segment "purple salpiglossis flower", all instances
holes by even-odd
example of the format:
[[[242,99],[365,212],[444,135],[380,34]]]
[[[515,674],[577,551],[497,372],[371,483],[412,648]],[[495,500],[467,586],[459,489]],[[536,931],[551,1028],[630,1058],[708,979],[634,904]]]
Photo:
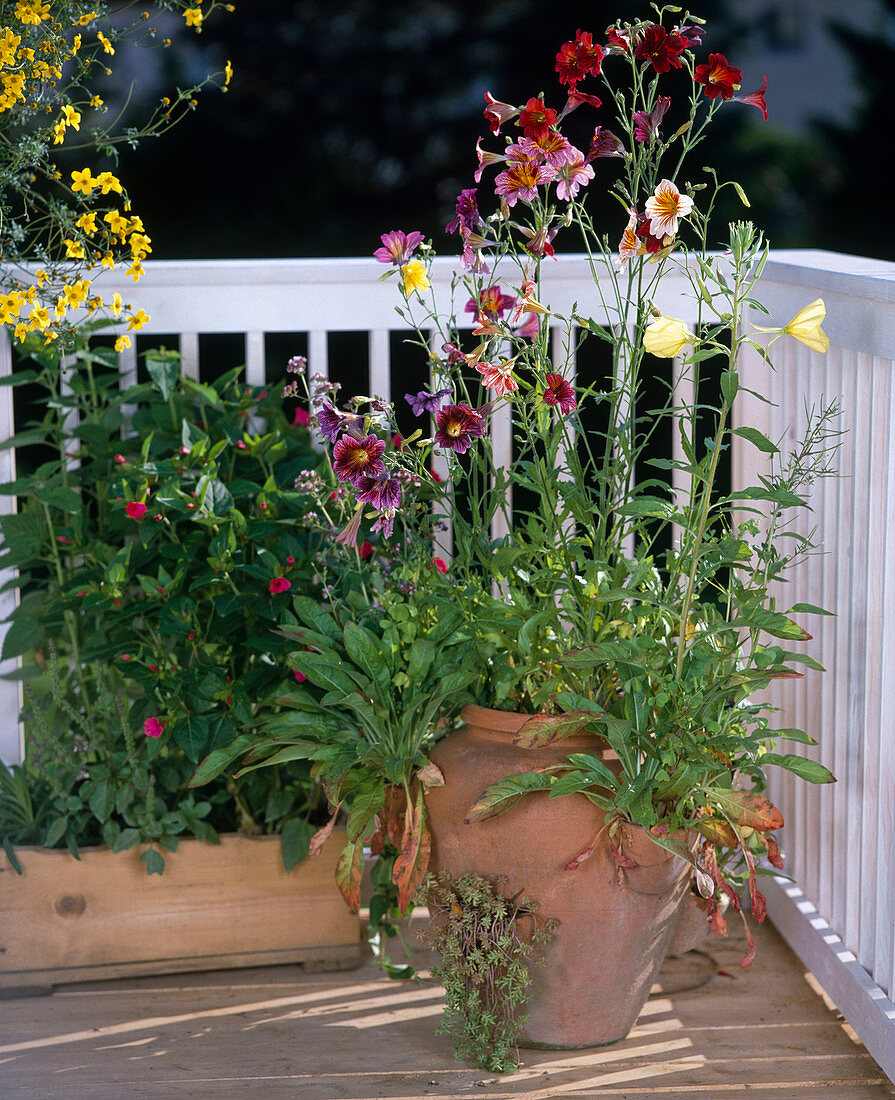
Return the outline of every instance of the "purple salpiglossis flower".
[[[349,427],[356,418],[339,412],[327,401],[323,401],[320,407],[316,412],[317,424],[321,434],[327,438],[330,443],[335,443],[340,433]]]
[[[653,110],[649,112],[639,111],[634,113],[633,118],[635,139],[641,143],[650,143],[658,133],[658,129],[671,103],[670,97],[658,96]]]
[[[393,510],[400,506],[401,498],[401,490],[399,481],[393,477],[377,478],[365,476],[361,476],[354,483],[356,494],[356,499],[360,502],[372,504],[378,511]]]
[[[703,27],[695,25],[686,25],[680,27],[677,31],[678,36],[685,41],[688,48],[692,48],[701,44],[705,31]]]
[[[447,405],[436,413],[437,430],[435,434],[435,440],[441,447],[454,450],[458,454],[465,454],[474,439],[483,437],[486,432],[485,416],[480,412],[465,404]]]
[[[382,534],[384,538],[389,538],[393,535],[395,509],[388,509],[379,513],[379,514],[371,529],[373,532]]]
[[[390,263],[401,266],[407,263],[415,250],[424,239],[422,232],[416,231],[406,234],[400,230],[394,230],[381,235],[382,246],[374,252],[374,256],[380,263]]]
[[[453,233],[462,228],[471,231],[481,224],[482,220],[477,207],[476,188],[461,190],[457,197],[455,211],[455,216],[445,227],[445,233]]]
[[[386,448],[386,443],[371,434],[360,440],[356,439],[349,435],[342,436],[335,444],[333,450],[333,467],[339,481],[349,481],[355,486],[361,477],[372,478],[385,476],[385,465],[381,457]]]
[[[625,150],[622,141],[610,131],[602,127],[598,126],[595,131],[586,160],[590,162],[601,157],[625,157]]]
[[[410,406],[415,416],[420,416],[425,412],[435,415],[439,410],[441,399],[450,395],[450,389],[443,389],[432,395],[426,391],[420,391],[415,395],[405,394],[405,399]]]

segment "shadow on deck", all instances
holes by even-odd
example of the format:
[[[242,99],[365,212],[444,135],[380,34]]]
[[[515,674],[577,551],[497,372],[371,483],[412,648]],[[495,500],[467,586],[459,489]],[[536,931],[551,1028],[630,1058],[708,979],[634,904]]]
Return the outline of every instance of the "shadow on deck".
[[[610,1047],[583,1051],[522,1051],[522,1069],[510,1078],[484,1073],[455,1062],[448,1039],[433,1034],[441,1013],[442,991],[437,985],[389,981],[369,962],[350,972],[315,974],[290,966],[59,986],[51,996],[0,1001],[0,1095],[111,1100],[130,1098],[285,1096],[307,1100],[476,1097],[480,1100],[546,1100],[553,1097],[680,1098],[772,1100],[878,1100],[895,1095],[893,1086],[771,926],[758,929],[758,958],[749,972],[737,969],[745,944],[732,936],[667,962],[633,1031],[625,1041]]]

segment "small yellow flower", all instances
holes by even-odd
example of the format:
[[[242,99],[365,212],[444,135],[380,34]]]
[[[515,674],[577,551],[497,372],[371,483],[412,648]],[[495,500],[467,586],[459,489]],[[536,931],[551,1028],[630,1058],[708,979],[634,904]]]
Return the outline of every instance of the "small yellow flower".
[[[115,50],[110,41],[102,31],[97,32],[97,38],[101,43],[105,52],[110,55],[115,55]]]
[[[63,143],[66,129],[64,122],[60,121],[59,123],[55,124],[53,128],[54,136],[53,144],[55,145]]]
[[[119,353],[131,346],[131,341],[129,336],[125,335],[121,335],[116,340],[114,346],[114,350]]]
[[[64,114],[66,124],[76,130],[79,130],[79,126],[81,119],[81,114],[75,108],[67,104],[62,107],[63,116]]]
[[[184,10],[183,15],[187,26],[201,28],[203,18],[203,14],[200,8],[189,8]]]
[[[136,313],[131,315],[128,319],[128,330],[139,330],[150,320],[149,316],[140,308]]]
[[[29,315],[29,322],[33,328],[45,331],[50,323],[50,315],[48,310],[44,307],[38,305],[33,308]]]
[[[229,84],[232,78],[233,72],[231,63],[228,59],[225,64],[225,78],[224,83],[225,87]]]
[[[81,259],[85,258],[85,251],[83,245],[79,242],[69,239],[65,239],[63,243],[66,250],[66,257],[69,258]]]
[[[79,171],[74,169],[71,173],[72,179],[72,189],[74,192],[81,191],[86,195],[91,194],[93,190],[98,184],[98,180],[93,178],[89,167]]]
[[[97,12],[92,11],[83,15],[76,21],[76,25],[86,25],[97,18]]]
[[[405,295],[409,297],[414,291],[420,292],[428,289],[430,285],[425,266],[419,259],[413,259],[401,267]]]
[[[81,35],[77,33],[74,37],[71,52],[71,56],[75,56],[80,49],[82,42]]]
[[[122,301],[120,293],[114,292],[113,299],[110,308],[114,316],[118,317],[120,315],[122,307]]]
[[[643,340],[644,347],[647,352],[662,358],[673,358],[679,355],[685,345],[693,342],[693,337],[684,322],[675,318],[663,316],[658,316],[645,330]]]
[[[822,299],[816,299],[800,311],[784,328],[783,332],[794,337],[812,350],[822,353],[826,352],[829,346],[829,339],[820,326],[825,318],[825,305]]]
[[[128,222],[118,211],[110,210],[104,215],[103,219],[109,226],[112,233],[123,233],[127,230]]]
[[[92,97],[89,104],[92,108],[98,108],[104,105],[103,99],[97,94]]]
[[[88,234],[92,234],[97,231],[96,218],[96,212],[92,211],[82,215],[76,222],[76,226]]]
[[[119,194],[123,193],[123,189],[121,184],[117,177],[112,173],[108,171],[103,171],[96,178],[95,186],[102,187],[102,194],[108,194],[110,190],[114,191]]]
[[[144,273],[145,275],[145,269],[140,261],[136,261],[126,270],[126,275],[134,280],[135,284]]]

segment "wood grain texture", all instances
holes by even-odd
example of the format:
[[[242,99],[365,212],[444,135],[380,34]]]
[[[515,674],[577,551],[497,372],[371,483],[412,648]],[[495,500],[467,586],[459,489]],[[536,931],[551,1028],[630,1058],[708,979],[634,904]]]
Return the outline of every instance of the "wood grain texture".
[[[164,874],[147,876],[137,849],[115,854],[107,849],[86,849],[78,862],[65,851],[25,848],[17,852],[25,874],[18,876],[0,854],[0,989],[93,979],[294,962],[331,964],[335,967],[361,961],[359,918],[348,911],[334,883],[334,868],[344,839],[335,834],[316,859],[303,861],[289,875],[281,864],[279,837],[224,836],[219,846],[186,839],[167,857]]]

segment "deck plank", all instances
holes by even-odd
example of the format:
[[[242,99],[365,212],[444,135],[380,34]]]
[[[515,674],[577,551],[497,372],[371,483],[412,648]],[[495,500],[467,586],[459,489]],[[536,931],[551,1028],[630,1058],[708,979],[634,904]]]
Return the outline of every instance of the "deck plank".
[[[545,1100],[552,1097],[616,1097],[673,1100],[689,1094],[709,1100],[878,1100],[895,1097],[895,1087],[805,978],[802,966],[772,927],[758,930],[759,954],[751,971],[738,971],[743,940],[712,940],[704,953],[669,962],[629,1038],[611,1047],[584,1051],[522,1051],[522,1070],[511,1078],[484,1073],[454,1061],[448,1040],[434,1034],[442,1001],[438,986],[389,982],[369,963],[349,973],[308,974],[297,965],[62,986],[50,996],[0,1001],[0,1095],[111,1100],[127,1097],[293,1097],[302,1100],[346,1100],[477,1097],[481,1100]]]

